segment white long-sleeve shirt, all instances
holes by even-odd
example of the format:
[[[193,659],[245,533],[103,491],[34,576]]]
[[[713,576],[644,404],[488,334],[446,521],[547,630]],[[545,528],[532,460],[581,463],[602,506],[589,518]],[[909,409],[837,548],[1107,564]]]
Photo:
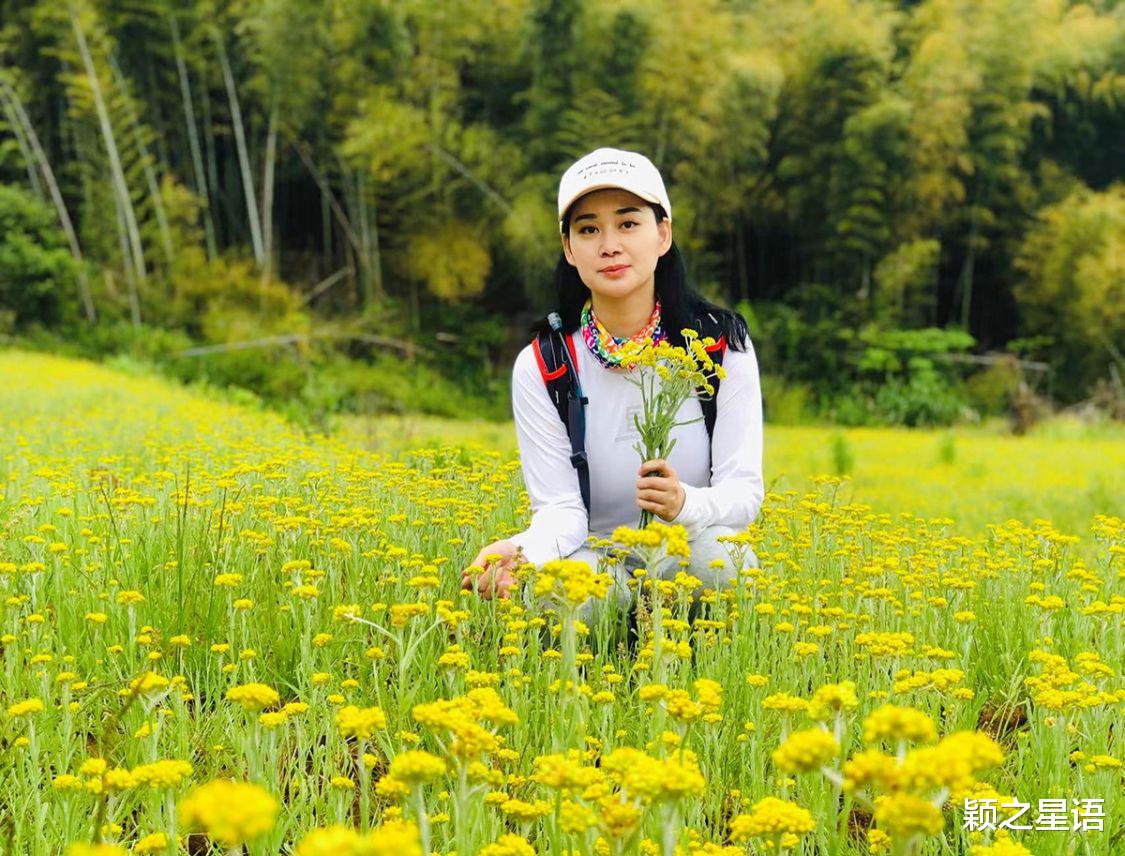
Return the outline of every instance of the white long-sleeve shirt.
[[[522,349],[513,368],[512,401],[523,475],[533,514],[528,529],[507,539],[522,547],[528,560],[537,564],[565,557],[584,545],[589,536],[608,537],[617,526],[638,526],[641,510],[635,502],[641,457],[633,447],[639,439],[632,417],[642,412],[641,392],[625,376],[625,369],[606,369],[589,351],[578,330],[572,336],[583,393],[587,396],[585,446],[589,460],[591,497],[589,517],[582,500],[577,473],[570,461],[570,441],[538,368],[532,344]],[[764,497],[762,469],[763,432],[759,371],[752,343],[744,353],[727,348],[722,362],[727,375],[719,384],[716,419],[709,458],[707,434],[699,401],[689,397],[678,413],[676,422],[698,421],[672,428],[676,443],[668,458],[685,491],[684,505],[672,523],[685,525],[690,541],[710,525],[727,525],[740,530],[755,520]]]

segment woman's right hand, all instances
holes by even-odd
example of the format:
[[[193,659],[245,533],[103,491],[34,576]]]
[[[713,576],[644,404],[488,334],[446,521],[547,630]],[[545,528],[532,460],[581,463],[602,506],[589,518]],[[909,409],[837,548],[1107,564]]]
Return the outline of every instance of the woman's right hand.
[[[515,580],[511,573],[518,564],[519,547],[509,540],[499,540],[483,547],[470,565],[484,569],[475,579],[467,570],[463,572],[461,586],[463,590],[475,590],[483,599],[491,599],[494,595],[505,599],[509,597],[509,589],[515,585]],[[487,556],[499,556],[500,558],[489,562]]]

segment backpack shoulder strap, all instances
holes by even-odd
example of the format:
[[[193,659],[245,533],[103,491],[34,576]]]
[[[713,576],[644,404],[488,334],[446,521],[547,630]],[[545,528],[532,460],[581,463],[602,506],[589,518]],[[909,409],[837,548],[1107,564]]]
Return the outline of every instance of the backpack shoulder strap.
[[[532,344],[533,350],[541,376],[547,388],[548,394],[565,426],[570,422],[566,399],[571,380],[567,375],[568,369],[558,348],[557,337],[546,332],[540,332]]]
[[[696,329],[699,333],[700,339],[710,337],[715,340],[714,344],[704,348],[716,365],[722,365],[727,343],[718,319],[712,313],[703,313],[695,319]],[[715,377],[711,382],[715,390],[714,395],[700,400],[709,441],[712,437],[717,416],[717,400],[720,382],[719,378]]]
[[[567,432],[571,448],[571,463],[577,471],[580,492],[588,514],[590,509],[590,484],[589,467],[585,449],[585,406],[589,400],[582,395],[577,377],[573,377],[563,355],[563,340],[570,353],[570,364],[577,370],[577,356],[571,337],[547,332],[540,332],[532,345],[539,369],[551,399]]]

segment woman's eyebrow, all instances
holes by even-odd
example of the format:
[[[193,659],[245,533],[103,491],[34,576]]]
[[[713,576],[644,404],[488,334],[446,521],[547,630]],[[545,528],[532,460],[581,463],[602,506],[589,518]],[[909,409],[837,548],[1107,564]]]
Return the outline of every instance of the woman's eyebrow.
[[[615,213],[618,215],[634,212],[640,212],[640,209],[636,207],[625,207],[616,210]],[[596,219],[597,215],[594,213],[586,213],[573,218],[575,222],[585,219]]]

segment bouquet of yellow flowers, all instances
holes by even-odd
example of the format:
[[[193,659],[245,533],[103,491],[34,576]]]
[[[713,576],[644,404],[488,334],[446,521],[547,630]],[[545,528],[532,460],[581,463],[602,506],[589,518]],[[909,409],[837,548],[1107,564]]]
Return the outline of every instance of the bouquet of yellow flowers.
[[[622,349],[621,365],[629,370],[628,380],[640,389],[642,398],[642,413],[633,419],[641,438],[634,446],[643,461],[668,457],[675,445],[676,440],[669,435],[676,425],[690,424],[698,419],[676,422],[676,417],[683,403],[690,397],[705,399],[716,394],[711,379],[725,379],[724,369],[714,364],[706,348],[716,343],[712,337],[699,338],[696,331],[686,328],[680,331],[685,340],[685,347],[675,346],[666,341],[654,345],[651,339],[641,342],[628,342]],[[640,525],[642,529],[651,521],[652,513],[646,509],[642,511]]]

